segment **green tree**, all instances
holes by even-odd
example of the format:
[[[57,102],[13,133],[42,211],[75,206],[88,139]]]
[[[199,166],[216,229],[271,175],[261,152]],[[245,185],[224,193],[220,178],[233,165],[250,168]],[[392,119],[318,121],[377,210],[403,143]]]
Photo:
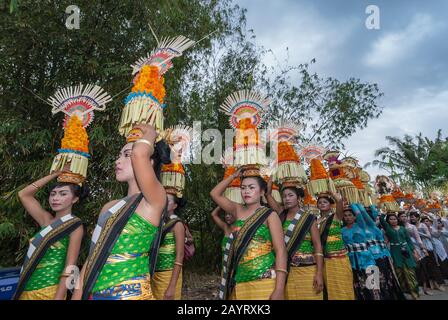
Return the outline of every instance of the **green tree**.
[[[76,208],[76,212],[86,224],[89,232],[93,229],[100,208],[108,201],[123,196],[124,186],[115,181],[113,174],[114,160],[124,142],[117,129],[124,98],[130,89],[132,63],[156,46],[156,42],[148,26],[149,21],[158,37],[183,35],[195,40],[210,35],[174,61],[174,67],[166,75],[166,125],[182,124],[191,125],[193,121],[201,121],[202,129],[217,128],[222,132],[229,127],[227,117],[218,111],[218,107],[234,90],[255,88],[271,96],[274,101],[269,113],[270,118],[280,118],[283,109],[285,114],[298,109],[291,119],[306,122],[312,115],[306,112],[311,104],[316,116],[326,117],[308,128],[310,139],[314,129],[323,142],[333,142],[354,132],[356,124],[365,125],[368,119],[377,116],[380,110],[375,101],[381,96],[376,86],[355,80],[343,82],[333,79],[323,79],[308,71],[308,64],[290,68],[301,72],[302,78],[289,78],[290,73],[268,68],[262,62],[265,51],[253,43],[254,34],[246,28],[245,11],[229,0],[109,1],[90,1],[80,0],[76,2],[81,11],[80,30],[68,30],[65,26],[65,8],[73,3],[69,1],[14,1],[12,14],[9,1],[0,2],[0,24],[3,31],[0,36],[0,176],[2,183],[0,187],[0,266],[20,264],[29,239],[38,227],[24,211],[17,198],[17,193],[23,186],[47,173],[62,137],[61,115],[51,117],[51,108],[36,96],[47,98],[58,88],[79,83],[96,83],[114,96],[106,111],[96,113],[94,122],[88,129],[92,159],[89,166],[88,181],[92,193],[88,200]],[[186,168],[187,187],[185,193],[188,203],[183,213],[195,237],[197,248],[196,256],[187,267],[208,271],[219,265],[221,259],[219,243],[222,235],[209,218],[213,205],[208,193],[224,174],[220,165],[188,164]],[[37,195],[45,206],[48,193],[44,189]],[[328,112],[337,109],[341,112],[337,117],[330,117]],[[355,116],[349,131],[344,131]],[[81,258],[82,262],[87,251],[85,246]]]
[[[392,178],[396,179],[401,184],[417,186],[422,189],[426,189],[431,186],[440,187],[448,180],[448,137],[442,138],[442,130],[438,130],[436,138],[432,140],[419,134],[414,137],[406,135],[402,138],[386,136],[386,140],[389,142],[390,146],[381,148],[375,151],[375,157],[379,158],[365,165],[368,166],[376,166],[389,172]]]
[[[301,124],[302,128],[301,138],[302,142],[314,141],[326,147],[344,148],[343,139],[351,136],[358,130],[366,127],[369,119],[378,118],[382,112],[382,108],[378,103],[383,94],[379,89],[378,85],[364,82],[359,79],[353,78],[343,81],[330,77],[324,78],[312,72],[311,68],[316,62],[314,58],[308,63],[301,64],[297,66],[289,66],[287,61],[275,68],[265,71],[259,82],[264,85],[272,98],[269,117],[274,121],[281,119],[288,119]]]

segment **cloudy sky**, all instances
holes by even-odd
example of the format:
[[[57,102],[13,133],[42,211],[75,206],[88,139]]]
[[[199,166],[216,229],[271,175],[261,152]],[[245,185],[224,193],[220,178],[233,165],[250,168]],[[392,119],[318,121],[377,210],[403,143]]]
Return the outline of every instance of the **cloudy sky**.
[[[315,57],[317,62],[312,69],[322,76],[331,76],[342,80],[353,77],[378,84],[385,95],[379,103],[385,108],[379,119],[370,120],[366,129],[358,132],[346,141],[347,151],[360,159],[361,165],[374,159],[374,150],[387,144],[384,136],[389,135],[401,137],[405,134],[415,135],[421,132],[426,136],[434,138],[438,128],[443,129],[443,134],[448,135],[448,18],[448,1],[442,0],[425,1],[413,0],[402,1],[374,0],[237,0],[238,5],[247,9],[247,27],[254,30],[257,44],[272,50],[279,61],[285,60],[285,47],[289,48],[290,55],[289,60],[290,64],[298,64],[308,62]],[[380,30],[368,30],[365,23],[369,15],[365,12],[368,5],[377,5],[380,11]],[[275,59],[271,56],[266,56],[265,64],[276,65]],[[373,176],[381,171],[377,169],[368,169]]]

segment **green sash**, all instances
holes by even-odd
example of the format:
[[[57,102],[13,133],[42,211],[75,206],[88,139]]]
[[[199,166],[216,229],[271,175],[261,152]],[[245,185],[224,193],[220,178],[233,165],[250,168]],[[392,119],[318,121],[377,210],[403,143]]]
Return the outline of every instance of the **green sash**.
[[[82,300],[88,299],[100,273],[123,229],[136,209],[138,205],[143,197],[142,193],[137,194],[123,199],[104,214],[105,220],[100,216],[99,221],[95,229],[92,239],[92,244],[89,256],[87,259],[86,264],[84,278]]]
[[[259,207],[253,215],[246,219],[243,225],[237,233],[231,233],[226,244],[224,251],[223,274],[219,290],[219,299],[228,299],[235,285],[235,276],[237,267],[249,244],[259,227],[262,225],[272,212],[272,209],[265,207]]]
[[[13,297],[13,300],[17,300],[23,292],[27,282],[40,262],[49,247],[61,239],[70,234],[80,226],[82,225],[82,221],[78,218],[70,214],[68,214],[55,221],[51,224],[41,230],[34,238],[31,242],[24,262],[16,291]]]

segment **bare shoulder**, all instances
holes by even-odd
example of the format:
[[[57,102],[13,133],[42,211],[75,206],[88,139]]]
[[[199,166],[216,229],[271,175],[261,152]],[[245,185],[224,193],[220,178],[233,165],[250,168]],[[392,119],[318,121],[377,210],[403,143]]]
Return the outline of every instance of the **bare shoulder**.
[[[72,232],[70,236],[73,237],[82,237],[84,233],[84,229],[83,225],[81,225],[78,227]]]
[[[265,225],[266,223],[269,227],[269,223],[272,221],[276,222],[280,222],[281,224],[281,221],[279,215],[275,210],[271,210],[271,212],[268,217],[264,223]]]
[[[183,233],[185,232],[185,228],[183,223],[181,222],[179,222],[175,224],[173,229],[174,229],[175,232],[183,232]]]

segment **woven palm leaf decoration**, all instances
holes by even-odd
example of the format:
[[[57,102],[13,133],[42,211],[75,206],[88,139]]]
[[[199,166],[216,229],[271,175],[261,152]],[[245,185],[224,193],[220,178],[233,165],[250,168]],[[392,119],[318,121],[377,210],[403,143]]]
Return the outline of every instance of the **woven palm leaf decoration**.
[[[133,81],[133,87],[131,91],[124,101],[125,105],[122,111],[119,127],[119,133],[127,138],[127,142],[132,142],[138,139],[142,135],[138,131],[132,131],[132,127],[136,124],[143,123],[147,123],[153,125],[159,134],[163,132],[164,119],[163,114],[165,93],[164,79],[164,75],[169,69],[173,67],[172,59],[181,56],[183,52],[192,46],[195,42],[183,36],[179,36],[174,38],[164,38],[159,44],[159,46],[146,56],[139,59],[132,65],[134,78]]]
[[[266,162],[265,142],[259,134],[258,129],[263,121],[263,115],[269,104],[269,99],[254,91],[246,90],[242,90],[234,93],[227,97],[223,104],[220,106],[220,110],[229,116],[229,123],[235,129],[234,152],[234,163],[236,167],[244,166],[243,176],[259,176],[259,170],[261,166],[266,165],[267,161]]]
[[[388,177],[384,175],[378,175],[375,180],[375,188],[379,196],[378,203],[380,208],[387,212],[392,213],[396,212],[400,210],[400,208],[392,194],[391,195],[394,185],[393,181]]]
[[[303,167],[300,162],[300,158],[296,150],[301,125],[285,120],[281,120],[271,126],[272,128],[269,133],[269,138],[273,143],[274,150],[276,150],[277,158],[277,167],[273,175],[275,182],[282,185],[288,180],[291,181],[293,180],[297,182],[297,187],[303,187],[307,182],[307,176]]]
[[[333,182],[323,164],[323,156],[326,151],[325,149],[319,145],[315,144],[310,144],[303,146],[300,152],[300,156],[304,158],[306,163],[309,165],[310,172],[309,183],[309,190],[310,194],[315,196],[319,194],[325,193],[336,192],[335,187]]]
[[[349,163],[343,163],[340,159],[339,161],[340,151],[328,151],[324,154],[323,159],[327,162],[329,169],[329,177],[334,181],[335,189],[341,193],[345,201],[349,204],[360,203],[359,194],[358,190],[350,179],[350,172],[348,167]]]
[[[166,190],[166,192],[174,195],[179,198],[182,198],[185,187],[185,171],[182,163],[187,160],[190,154],[190,149],[192,133],[192,128],[187,126],[178,125],[173,127],[166,129],[164,133],[161,135],[166,142],[170,145],[171,151],[171,163],[162,165],[161,172],[161,181]]]
[[[80,85],[58,89],[48,100],[53,107],[51,112],[54,114],[61,112],[66,115],[63,122],[64,132],[64,136],[61,143],[61,147],[58,151],[58,155],[54,158],[50,172],[61,171],[67,163],[70,163],[70,171],[60,175],[57,180],[59,182],[66,182],[81,185],[87,177],[87,169],[90,156],[89,151],[89,140],[86,129],[92,122],[94,118],[94,111],[104,111],[107,103],[112,101],[110,95],[97,85],[92,84]]]

